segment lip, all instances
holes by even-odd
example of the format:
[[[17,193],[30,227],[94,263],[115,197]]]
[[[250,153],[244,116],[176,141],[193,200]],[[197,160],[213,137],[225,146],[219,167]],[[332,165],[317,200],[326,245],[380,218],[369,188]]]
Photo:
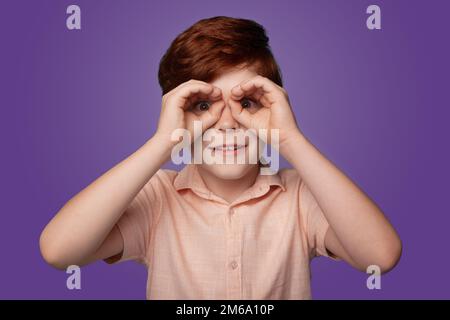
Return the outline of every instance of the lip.
[[[229,145],[224,144],[224,145],[208,147],[215,152],[219,152],[225,154],[236,154],[239,152],[243,151],[247,148],[247,144],[242,145],[234,144],[227,144]]]

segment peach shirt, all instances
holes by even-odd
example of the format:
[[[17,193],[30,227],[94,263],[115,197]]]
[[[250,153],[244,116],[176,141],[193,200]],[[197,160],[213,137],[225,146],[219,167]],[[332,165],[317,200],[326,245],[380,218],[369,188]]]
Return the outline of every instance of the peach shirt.
[[[330,257],[325,247],[324,238],[329,225],[312,194],[294,169],[282,169],[275,175],[258,175],[254,184],[230,204],[207,189],[195,165],[191,163],[178,172],[161,168],[139,192],[117,224],[123,238],[124,246],[122,257],[118,261],[135,260],[144,264],[148,268],[147,299],[310,299],[310,259],[320,255]]]

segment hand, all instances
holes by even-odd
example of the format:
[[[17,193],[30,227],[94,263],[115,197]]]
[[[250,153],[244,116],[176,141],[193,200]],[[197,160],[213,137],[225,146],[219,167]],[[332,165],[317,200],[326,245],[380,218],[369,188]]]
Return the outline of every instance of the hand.
[[[268,129],[268,143],[270,143],[270,132],[273,128],[279,130],[280,145],[284,144],[291,136],[299,133],[300,131],[297,125],[295,117],[292,111],[287,93],[284,89],[267,78],[258,75],[251,79],[247,80],[232,88],[230,97],[228,100],[233,117],[246,128],[255,130],[264,129]],[[249,103],[243,105],[244,101]],[[253,103],[254,105],[248,105]]]
[[[215,124],[221,116],[225,103],[222,98],[222,93],[220,89],[208,83],[197,80],[190,80],[181,84],[166,94],[162,98],[162,107],[157,130],[155,135],[159,137],[163,137],[164,141],[174,146],[178,141],[172,141],[171,136],[174,131],[179,128],[190,130],[191,137],[195,139],[193,129],[193,121],[202,121],[202,132]]]

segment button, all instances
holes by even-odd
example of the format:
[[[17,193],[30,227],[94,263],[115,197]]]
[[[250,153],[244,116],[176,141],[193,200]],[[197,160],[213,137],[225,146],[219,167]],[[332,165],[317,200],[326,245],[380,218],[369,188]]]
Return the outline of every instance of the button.
[[[230,209],[230,214],[235,214],[235,209]]]
[[[236,261],[232,261],[230,264],[230,267],[234,270],[238,267],[238,263]]]

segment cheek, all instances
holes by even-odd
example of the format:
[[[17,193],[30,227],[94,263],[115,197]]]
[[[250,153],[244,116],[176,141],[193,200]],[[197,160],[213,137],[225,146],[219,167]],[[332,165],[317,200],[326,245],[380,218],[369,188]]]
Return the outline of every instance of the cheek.
[[[260,108],[259,106],[253,106],[246,109],[250,114],[255,114]]]
[[[258,143],[250,143],[248,146],[246,151],[247,155],[248,162],[251,164],[255,164],[255,161],[257,164],[257,160],[258,162],[260,152],[259,151]]]

